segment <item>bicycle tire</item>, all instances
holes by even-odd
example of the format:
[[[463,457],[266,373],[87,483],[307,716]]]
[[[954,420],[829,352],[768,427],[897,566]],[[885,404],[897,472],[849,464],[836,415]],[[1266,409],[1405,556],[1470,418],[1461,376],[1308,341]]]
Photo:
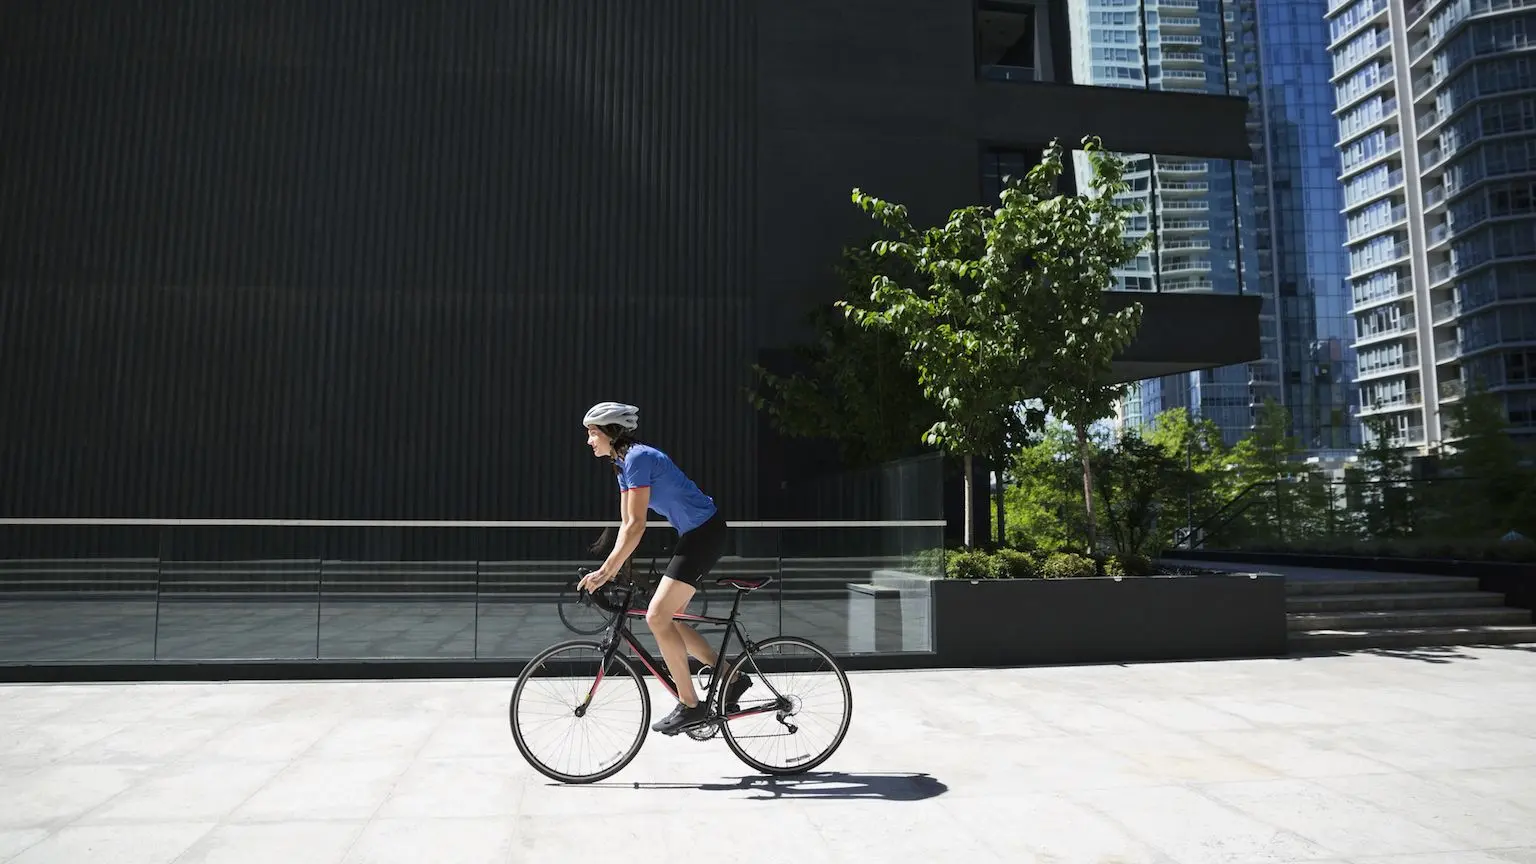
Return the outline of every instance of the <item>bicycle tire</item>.
[[[851,685],[845,672],[830,652],[810,640],[793,636],[775,636],[760,641],[751,649],[742,651],[731,664],[732,674],[748,660],[749,654],[755,654],[776,645],[795,644],[802,646],[819,655],[826,661],[838,681],[845,700],[840,727],[832,742],[819,755],[791,766],[771,766],[748,755],[733,733],[730,721],[722,720],[719,724],[725,742],[735,756],[750,767],[769,775],[790,776],[804,773],[822,764],[838,750],[850,727],[853,708]],[[726,687],[719,687],[716,696],[716,710],[723,717],[726,712]]]
[[[547,765],[533,754],[523,736],[521,725],[518,721],[519,700],[533,672],[552,655],[573,648],[589,648],[601,653],[603,649],[601,643],[590,640],[568,640],[550,646],[531,659],[519,675],[509,701],[509,721],[514,741],[520,753],[530,766],[544,775],[559,782],[578,785],[596,782],[612,776],[625,767],[637,756],[648,734],[652,710],[649,690],[645,681],[633,661],[621,653],[615,652],[609,659],[609,671],[604,676],[604,681],[617,678],[613,671],[620,670],[635,683],[640,695],[641,717],[635,740],[618,760],[591,774],[575,775],[562,772]]]
[[[594,615],[589,614],[577,616],[582,610],[595,609],[595,607],[586,607],[581,602],[579,589],[573,584],[566,584],[557,598],[557,612],[564,626],[577,635],[595,635],[604,631],[612,624],[615,614]],[[590,621],[601,620],[600,624],[594,626],[587,624],[578,625],[577,621]]]

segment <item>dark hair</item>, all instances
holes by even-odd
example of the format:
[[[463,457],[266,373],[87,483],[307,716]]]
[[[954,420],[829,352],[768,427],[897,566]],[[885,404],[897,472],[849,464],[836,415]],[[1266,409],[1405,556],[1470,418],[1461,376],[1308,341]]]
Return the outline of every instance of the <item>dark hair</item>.
[[[596,427],[610,438],[613,454],[610,458],[613,471],[616,476],[622,474],[622,461],[632,447],[639,442],[630,431],[616,424]],[[609,526],[589,548],[591,552],[605,555],[611,551],[616,543],[616,529]]]
[[[632,447],[639,442],[635,439],[630,431],[616,424],[597,427],[610,437],[613,454],[610,458],[614,473],[618,476],[622,471],[622,461]]]

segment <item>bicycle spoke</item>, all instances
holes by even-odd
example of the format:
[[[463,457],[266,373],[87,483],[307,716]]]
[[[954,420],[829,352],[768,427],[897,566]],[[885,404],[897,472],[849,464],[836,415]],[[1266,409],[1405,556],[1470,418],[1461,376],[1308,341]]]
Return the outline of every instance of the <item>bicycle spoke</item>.
[[[519,678],[511,706],[511,724],[519,750],[538,771],[563,782],[586,782],[608,776],[632,759],[644,738],[650,707],[643,683],[632,664],[617,655],[610,659],[600,681],[597,674],[602,664],[602,649],[595,643],[568,643],[553,647],[530,663]],[[558,663],[558,674],[550,674]]]
[[[795,637],[775,637],[758,644],[758,650],[740,661],[745,672],[753,677],[753,688],[762,687],[764,691],[745,698],[724,724],[727,743],[740,759],[767,773],[799,773],[825,761],[840,744],[851,717],[851,695],[846,678],[831,656],[814,644]],[[819,672],[799,671],[806,666],[819,667]],[[789,662],[792,655],[798,655],[799,662]]]

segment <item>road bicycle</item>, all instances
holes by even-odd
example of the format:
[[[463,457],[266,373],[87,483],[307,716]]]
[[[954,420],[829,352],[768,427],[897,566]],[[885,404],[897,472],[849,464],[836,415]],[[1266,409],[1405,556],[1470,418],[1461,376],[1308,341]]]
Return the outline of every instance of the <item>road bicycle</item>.
[[[604,640],[570,640],[551,645],[532,659],[519,675],[510,697],[509,718],[515,745],[532,767],[553,780],[574,784],[597,782],[616,774],[636,757],[650,729],[652,695],[635,662],[617,649],[625,644],[667,693],[676,699],[678,690],[666,667],[639,643],[630,628],[630,620],[644,617],[647,609],[632,602],[637,586],[616,580],[581,598],[614,613]],[[681,731],[699,742],[721,735],[729,748],[743,763],[768,775],[802,774],[823,763],[839,748],[850,726],[853,699],[847,676],[829,652],[807,639],[781,635],[753,642],[738,618],[743,597],[771,582],[771,576],[725,576],[714,582],[737,590],[728,618],[678,613],[675,620],[724,626],[717,662],[728,671],[721,675],[704,666],[697,691],[709,710],[707,720]],[[557,748],[567,746],[594,750],[591,761],[578,764],[578,757],[538,752],[543,741]],[[724,704],[728,683],[740,672],[748,674],[750,685],[735,704]],[[727,665],[727,649],[734,634],[743,648]],[[537,701],[548,690],[548,703]]]
[[[578,584],[568,583],[557,596],[557,611],[562,622],[567,629],[579,635],[594,635],[608,629],[617,613],[583,601]],[[648,575],[635,585],[636,590],[631,602],[637,606],[648,606],[651,595],[660,581],[661,575],[656,566],[657,556],[651,556]],[[684,611],[699,616],[707,616],[710,597],[706,586],[700,585]],[[632,575],[633,563],[633,558],[623,566],[627,578]]]

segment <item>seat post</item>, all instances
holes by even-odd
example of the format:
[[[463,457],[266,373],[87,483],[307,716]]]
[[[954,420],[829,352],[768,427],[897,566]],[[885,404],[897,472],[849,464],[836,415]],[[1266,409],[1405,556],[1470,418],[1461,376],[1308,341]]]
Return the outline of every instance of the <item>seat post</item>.
[[[732,610],[730,616],[732,619],[736,618],[739,611],[739,606],[743,597],[747,592],[743,589],[732,586],[735,590]]]

